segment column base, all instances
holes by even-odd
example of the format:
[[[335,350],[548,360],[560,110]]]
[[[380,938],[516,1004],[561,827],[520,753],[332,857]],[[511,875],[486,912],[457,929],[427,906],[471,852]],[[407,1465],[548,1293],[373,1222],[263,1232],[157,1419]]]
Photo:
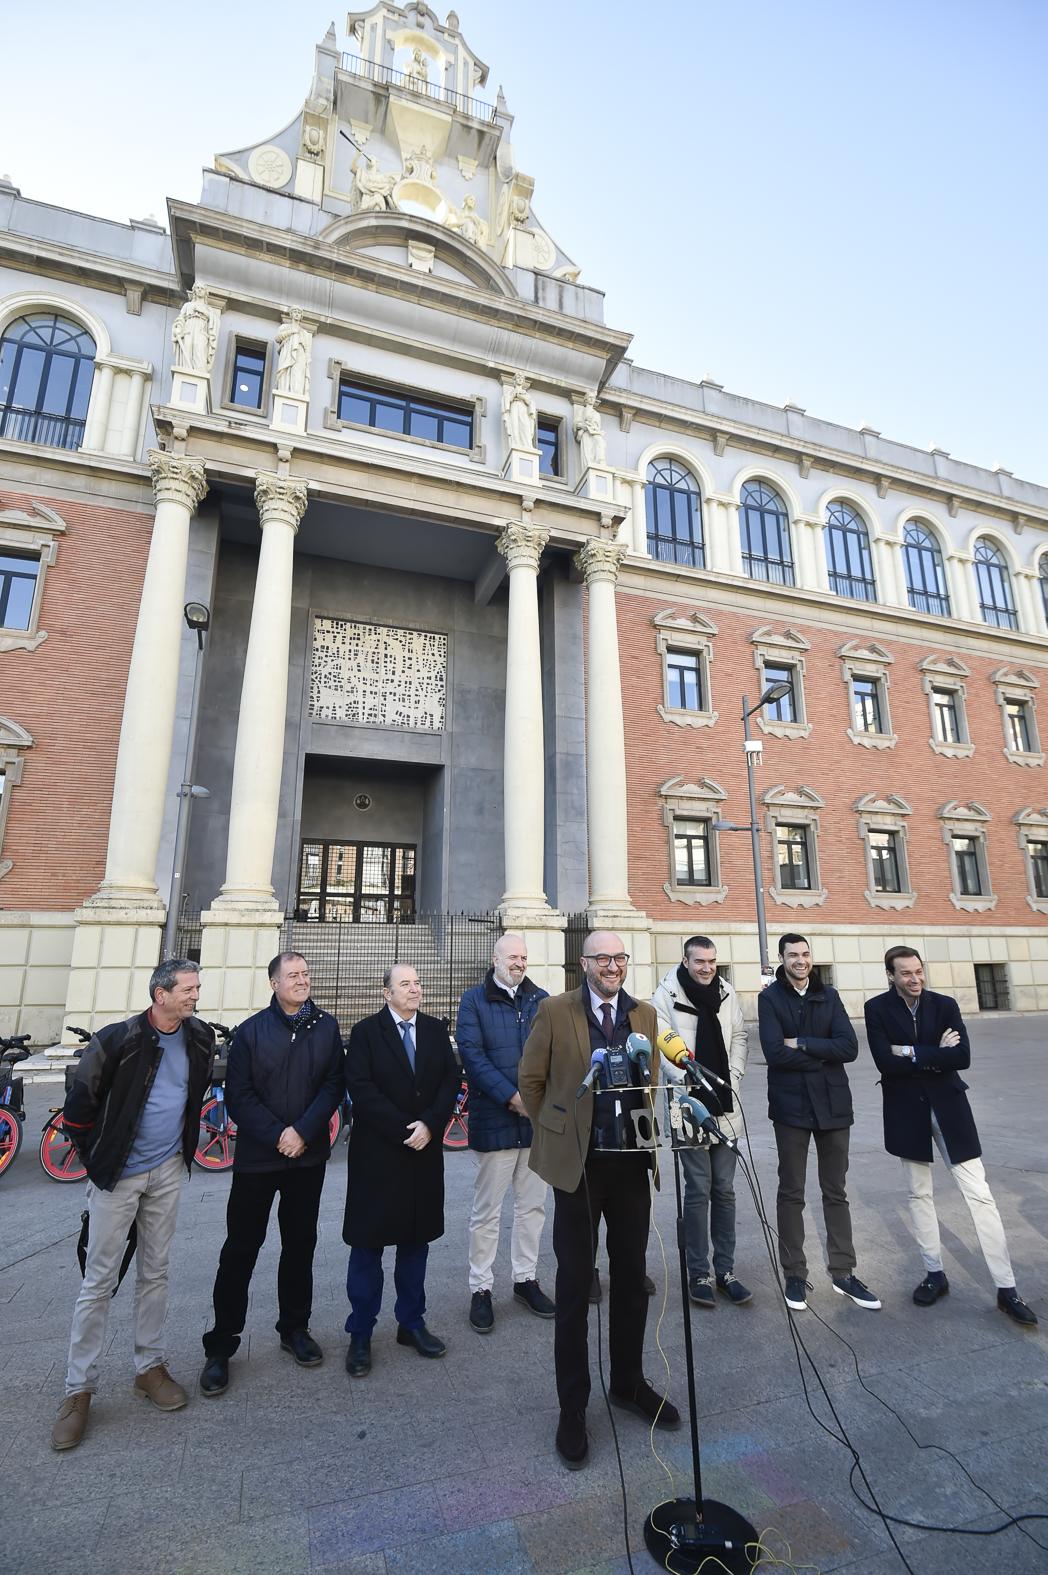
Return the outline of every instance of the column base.
[[[213,1017],[232,1026],[268,1004],[271,998],[267,966],[279,949],[284,916],[280,909],[236,904],[230,897],[220,897],[202,915],[200,1015]]]
[[[528,950],[528,975],[535,983],[553,994],[563,993],[565,986],[565,931],[567,923],[566,915],[547,907],[525,907],[505,902],[498,912],[504,930],[522,934]]]
[[[159,961],[164,913],[162,905],[153,911],[142,905],[119,907],[114,900],[98,895],[73,914],[75,927],[66,993],[64,1020],[91,1030],[113,1021],[146,1010],[149,1005],[148,979]]]

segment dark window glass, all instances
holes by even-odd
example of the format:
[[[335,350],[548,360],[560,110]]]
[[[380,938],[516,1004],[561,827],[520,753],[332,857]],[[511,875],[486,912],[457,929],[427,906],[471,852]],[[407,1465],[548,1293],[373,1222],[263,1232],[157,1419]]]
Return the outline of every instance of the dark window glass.
[[[979,1010],[1010,1010],[1010,995],[1006,965],[1000,964],[974,964]]]
[[[711,886],[708,826],[706,822],[674,820],[674,883],[678,886]]]
[[[906,526],[904,534],[904,561],[909,604],[914,610],[946,616],[951,613],[945,571],[941,551],[932,532],[919,523],[912,522]]]
[[[1028,849],[1032,870],[1035,895],[1039,898],[1048,898],[1048,842],[1029,842]]]
[[[781,890],[811,890],[811,881],[807,834],[807,827],[781,824],[776,826],[776,842],[779,872],[779,885]]]
[[[263,348],[237,342],[235,349],[230,394],[230,403],[246,408],[261,409],[262,403],[266,354]]]
[[[1006,702],[1006,728],[1009,748],[1013,751],[1027,753],[1031,752],[1032,748],[1029,712],[1026,702],[1012,700]]]
[[[1018,622],[1007,565],[1000,551],[984,538],[977,542],[974,555],[980,610],[984,621],[993,626],[1017,630]]]
[[[795,722],[799,720],[797,695],[797,669],[788,665],[779,665],[764,663],[762,669],[763,693],[772,685],[786,681],[792,686],[789,692],[777,700],[769,703],[763,707],[763,713],[766,719],[788,722]]]
[[[701,657],[696,653],[668,651],[666,659],[667,704],[670,708],[695,711],[703,710],[702,674]]]
[[[952,840],[957,870],[958,891],[961,896],[976,896],[983,895],[978,853],[978,838],[966,836],[954,836]]]
[[[30,625],[33,600],[40,567],[40,559],[13,554],[0,548],[0,628],[20,630],[28,629]]]
[[[795,581],[788,519],[784,503],[778,494],[760,482],[746,482],[742,489],[740,508],[740,527],[744,570],[750,577],[792,587]]]
[[[1042,608],[1047,626],[1048,624],[1048,553],[1040,558],[1039,571],[1039,579],[1042,601]]]
[[[901,882],[898,836],[894,831],[872,830],[868,834],[872,868],[873,890],[884,893],[897,893],[903,890]]]
[[[553,421],[539,419],[537,423],[537,442],[540,455],[540,473],[545,475],[560,476],[560,423]]]
[[[413,920],[415,909],[415,850],[414,846],[318,841],[304,841],[301,850],[298,911],[301,917],[312,921],[344,923],[389,923]]]
[[[461,407],[425,398],[419,398],[344,380],[339,387],[339,416],[341,420],[383,431],[416,437],[460,448],[473,448],[473,413]]]
[[[38,313],[19,318],[9,325],[0,342],[0,437],[76,450],[82,443],[95,356],[94,340],[79,324],[52,314]]]
[[[825,539],[830,589],[836,594],[860,600],[876,601],[876,592],[867,527],[853,509],[841,502],[833,502],[828,506]]]
[[[884,733],[880,686],[880,680],[874,677],[853,676],[852,683],[854,724],[856,731],[874,734]]]
[[[943,743],[959,743],[963,741],[961,735],[957,693],[948,690],[932,689],[932,696],[936,739]]]
[[[647,518],[647,543],[649,551],[655,560],[700,568],[705,566],[705,558],[700,494],[695,479],[675,461],[664,459],[649,464],[645,491]]]

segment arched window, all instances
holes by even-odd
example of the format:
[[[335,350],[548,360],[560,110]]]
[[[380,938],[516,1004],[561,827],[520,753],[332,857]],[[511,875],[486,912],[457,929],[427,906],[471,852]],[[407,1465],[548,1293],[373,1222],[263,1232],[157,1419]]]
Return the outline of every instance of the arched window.
[[[997,627],[1018,630],[1018,620],[1007,565],[1001,552],[988,538],[981,538],[976,544],[974,554],[975,570],[981,614],[984,622]]]
[[[649,551],[655,560],[690,566],[705,567],[705,559],[700,492],[695,478],[676,461],[665,458],[653,461],[648,467],[646,489],[647,543]]]
[[[950,616],[950,604],[944,564],[938,543],[932,532],[922,523],[912,520],[904,529],[904,556],[907,592],[910,607],[918,611]]]
[[[826,553],[830,588],[835,594],[865,601],[876,601],[876,592],[867,527],[855,511],[847,504],[838,501],[828,504],[825,533]]]
[[[1048,553],[1042,555],[1039,564],[1038,571],[1042,602],[1042,606],[1046,624],[1048,626]]]
[[[784,503],[778,494],[762,482],[750,481],[743,485],[740,502],[740,524],[743,566],[749,577],[792,587],[795,581],[788,517]]]
[[[0,340],[0,436],[67,449],[78,449],[82,442],[94,368],[95,344],[89,333],[75,322],[51,313],[30,313],[11,322]]]

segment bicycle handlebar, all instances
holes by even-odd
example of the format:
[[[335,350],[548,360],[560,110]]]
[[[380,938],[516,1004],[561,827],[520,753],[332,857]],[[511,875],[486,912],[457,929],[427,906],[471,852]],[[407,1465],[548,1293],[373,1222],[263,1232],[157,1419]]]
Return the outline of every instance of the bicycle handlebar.
[[[32,1051],[22,1046],[4,1050],[0,1059],[5,1063],[10,1066],[17,1064],[30,1056]]]

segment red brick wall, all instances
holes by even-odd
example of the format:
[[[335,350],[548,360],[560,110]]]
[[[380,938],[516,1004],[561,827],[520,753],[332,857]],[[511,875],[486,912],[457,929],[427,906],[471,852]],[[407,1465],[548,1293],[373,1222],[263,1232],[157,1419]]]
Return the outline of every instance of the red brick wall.
[[[114,773],[125,686],[151,531],[151,518],[138,511],[34,495],[35,500],[53,509],[68,527],[58,541],[56,561],[46,571],[39,625],[48,637],[35,651],[12,651],[0,656],[0,712],[29,731],[35,746],[24,752],[21,784],[12,790],[2,852],[14,865],[0,884],[0,903],[4,908],[61,911],[77,906],[97,888],[104,871]],[[31,511],[32,497],[5,491],[0,494],[2,505]]]
[[[1048,740],[1048,666],[957,651],[972,676],[965,681],[968,728],[976,750],[970,759],[947,759],[931,750],[928,702],[916,664],[928,655],[951,653],[948,627],[941,643],[886,637],[880,627],[868,636],[895,658],[888,671],[891,725],[899,740],[893,749],[877,750],[855,745],[846,734],[852,722],[837,649],[858,634],[681,600],[620,592],[617,601],[627,745],[630,887],[633,901],[655,919],[681,919],[690,910],[699,929],[704,911],[728,921],[749,921],[754,911],[749,836],[727,832],[719,836],[720,872],[729,893],[721,906],[686,910],[662,891],[669,874],[667,833],[656,791],[669,777],[711,778],[729,793],[720,815],[743,825],[749,821],[739,699],[745,691],[752,705],[760,690],[750,637],[758,626],[793,627],[810,641],[803,678],[806,718],[814,725],[807,739],[781,739],[761,734],[764,764],[757,772],[758,816],[764,823],[760,794],[781,782],[790,791],[805,783],[827,802],[819,814],[819,875],[828,900],[815,910],[793,910],[768,902],[770,927],[810,912],[822,922],[869,923],[888,916],[865,901],[866,863],[853,803],[864,794],[901,796],[910,806],[907,849],[911,883],[919,898],[907,917],[926,924],[1045,924],[1027,905],[1025,868],[1011,817],[1017,810],[1048,801],[1048,768],[1018,767],[1004,757],[1001,713],[989,675],[1001,665],[1024,667],[1041,681],[1037,719],[1042,745]],[[662,666],[651,618],[672,606],[682,617],[700,609],[719,629],[712,639],[712,703],[720,719],[709,728],[683,728],[660,718],[655,707],[664,700]],[[950,800],[976,801],[991,812],[986,851],[997,908],[983,914],[960,913],[950,901],[950,869],[937,811]],[[772,880],[770,838],[763,837],[766,888]]]

